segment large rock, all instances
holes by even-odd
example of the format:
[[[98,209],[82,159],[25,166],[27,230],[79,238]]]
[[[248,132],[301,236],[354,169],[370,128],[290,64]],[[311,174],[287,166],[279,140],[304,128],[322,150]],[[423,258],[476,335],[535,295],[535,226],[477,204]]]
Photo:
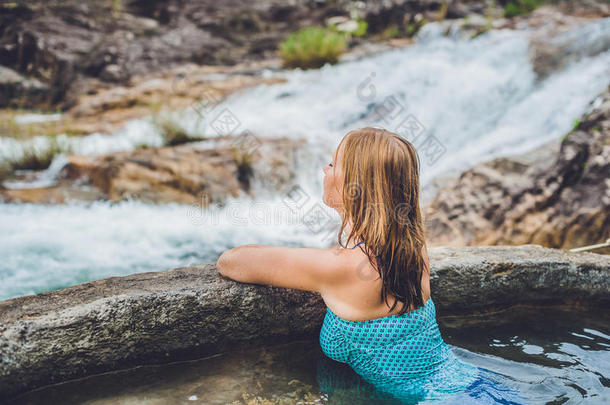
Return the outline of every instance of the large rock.
[[[597,55],[610,49],[610,19],[606,18],[592,23],[589,18],[566,15],[555,8],[549,7],[543,7],[535,12],[528,18],[524,18],[524,22],[528,22],[533,29],[530,35],[530,51],[533,67],[539,78],[543,79],[551,74],[564,68],[574,61]],[[610,6],[607,2],[605,16],[610,15]]]
[[[530,243],[557,248],[570,248],[603,242],[610,237],[610,155],[610,89],[593,101],[588,113],[581,120],[577,128],[567,135],[560,144],[555,142],[522,156],[499,158],[478,165],[462,173],[460,177],[447,183],[425,209],[427,236],[433,245],[492,245],[499,244],[516,245]]]
[[[228,350],[239,344],[261,344],[307,337],[316,339],[326,309],[320,295],[310,292],[234,282],[219,275],[213,264],[207,265],[104,279],[46,293],[16,298],[0,302],[0,400],[37,387],[97,373],[145,364],[154,364],[199,357]],[[431,288],[439,316],[463,313],[469,314],[524,304],[577,304],[592,308],[610,303],[610,257],[589,253],[570,253],[527,244],[519,247],[502,246],[457,248],[443,247],[429,249],[431,264]]]
[[[110,201],[118,201],[130,198],[153,203],[175,202],[189,204],[199,203],[203,200],[207,203],[222,203],[228,198],[251,193],[254,179],[261,177],[268,179],[270,175],[273,181],[266,184],[276,191],[289,184],[295,177],[295,154],[305,141],[286,138],[249,138],[250,135],[244,135],[246,141],[241,144],[241,135],[221,143],[223,139],[209,141],[215,145],[205,145],[205,143],[192,143],[171,147],[137,149],[132,151],[118,152],[100,156],[70,156],[70,163],[63,169],[62,178],[89,182],[102,192]],[[252,147],[241,148],[251,140]]]
[[[191,204],[207,208],[208,204],[223,205],[228,198],[250,196],[268,192],[272,193],[285,192],[294,185],[298,162],[309,153],[303,145],[307,142],[303,139],[257,137],[247,130],[240,135],[211,138],[205,141],[188,143],[176,146],[142,148],[96,156],[68,155],[68,162],[60,171],[56,182],[51,186],[31,188],[0,188],[0,202],[21,202],[51,204],[65,203],[75,201],[109,200],[115,202],[128,199],[134,199],[150,203],[174,203]]]

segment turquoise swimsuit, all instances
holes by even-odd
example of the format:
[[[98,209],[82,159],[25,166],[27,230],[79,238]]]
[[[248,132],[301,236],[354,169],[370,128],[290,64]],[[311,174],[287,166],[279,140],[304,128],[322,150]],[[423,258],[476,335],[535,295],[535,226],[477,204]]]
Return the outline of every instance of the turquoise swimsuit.
[[[366,381],[374,385],[376,389],[404,402],[409,403],[431,399],[456,400],[460,397],[459,403],[474,403],[456,395],[475,388],[479,391],[484,388],[480,381],[489,382],[492,374],[482,375],[493,372],[459,361],[449,346],[443,340],[438,327],[434,302],[430,296],[422,307],[399,316],[395,315],[364,321],[350,321],[339,318],[328,306],[320,333],[320,345],[325,355],[336,361],[347,364]],[[483,401],[483,403],[497,403],[516,404],[506,397],[507,402]],[[507,390],[503,387],[495,387],[494,395]]]

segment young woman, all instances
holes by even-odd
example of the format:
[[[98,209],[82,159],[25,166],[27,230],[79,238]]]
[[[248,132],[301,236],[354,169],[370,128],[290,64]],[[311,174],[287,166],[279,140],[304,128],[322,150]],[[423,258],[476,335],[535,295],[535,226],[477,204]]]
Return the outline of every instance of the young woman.
[[[330,163],[324,169],[324,203],[337,211],[342,219],[337,248],[323,249],[246,245],[226,251],[219,258],[217,266],[220,273],[237,281],[319,292],[328,308],[320,334],[320,342],[323,352],[332,359],[347,364],[366,381],[374,385],[378,390],[406,403],[435,398],[460,403],[472,403],[476,398],[485,403],[517,403],[512,392],[493,381],[487,371],[459,361],[440,335],[430,289],[430,266],[426,249],[423,223],[419,203],[419,158],[412,144],[396,134],[378,128],[362,128],[348,133],[339,144]],[[345,245],[341,239],[345,232],[348,236]]]

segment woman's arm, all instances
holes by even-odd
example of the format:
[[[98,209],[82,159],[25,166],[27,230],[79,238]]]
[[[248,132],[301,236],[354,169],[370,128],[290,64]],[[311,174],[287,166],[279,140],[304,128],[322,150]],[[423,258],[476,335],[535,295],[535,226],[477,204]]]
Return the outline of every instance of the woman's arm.
[[[340,248],[336,249],[296,248],[250,244],[225,251],[218,259],[216,266],[221,274],[234,280],[246,283],[262,284],[318,292],[322,292],[328,287],[342,281],[354,257],[345,249]]]

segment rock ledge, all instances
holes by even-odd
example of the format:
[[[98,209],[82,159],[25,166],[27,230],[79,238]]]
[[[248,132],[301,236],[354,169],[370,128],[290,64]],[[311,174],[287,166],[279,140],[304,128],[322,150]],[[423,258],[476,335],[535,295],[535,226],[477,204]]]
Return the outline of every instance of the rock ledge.
[[[20,297],[0,302],[0,400],[35,388],[89,375],[146,364],[158,364],[219,353],[241,344],[260,344],[291,340],[307,336],[314,338],[318,334],[325,312],[325,305],[319,294],[267,286],[238,283],[219,275],[213,264],[108,278],[36,295]],[[569,253],[536,245],[476,247],[438,247],[430,249],[432,291],[439,316],[487,311],[519,304],[534,305],[580,304],[592,308],[610,303],[610,256],[587,253]]]

